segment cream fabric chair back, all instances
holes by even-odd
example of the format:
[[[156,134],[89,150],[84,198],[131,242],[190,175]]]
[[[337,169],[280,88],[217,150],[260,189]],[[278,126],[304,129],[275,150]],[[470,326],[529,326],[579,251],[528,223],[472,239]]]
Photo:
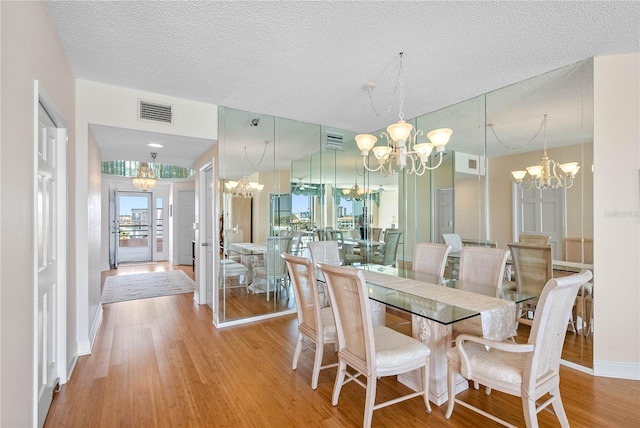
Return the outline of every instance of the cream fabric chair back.
[[[519,236],[519,243],[529,244],[536,245],[548,245],[550,242],[550,236],[544,235],[521,234]]]
[[[459,235],[455,233],[450,233],[452,234],[442,234],[442,237],[444,241],[447,245],[451,246],[451,252],[454,253],[460,253],[462,249],[463,245],[462,241]]]
[[[457,287],[463,290],[494,297],[501,297],[502,284],[506,263],[509,256],[509,250],[500,249],[485,247],[463,247],[461,253],[459,269],[459,279]]]
[[[431,243],[417,243],[414,248],[413,254],[412,269],[413,272],[436,276],[442,279],[447,261],[447,256],[451,250],[451,246],[445,244]]]
[[[325,263],[335,265],[340,265],[340,255],[337,241],[314,241],[307,244],[309,249],[314,267],[319,263]]]
[[[322,368],[338,366],[334,364],[327,366],[321,366],[324,347],[324,343],[337,343],[335,324],[331,308],[322,308],[315,275],[315,269],[313,263],[307,258],[290,255],[285,253],[281,256],[285,260],[293,288],[297,310],[299,336],[293,360],[293,369],[297,369],[297,363],[303,347],[305,337],[316,344],[315,349],[316,355],[312,377],[312,388],[317,389],[319,372]]]
[[[380,236],[382,229],[378,227],[375,227],[371,229],[371,235],[370,239],[374,241],[378,241],[380,240]]]

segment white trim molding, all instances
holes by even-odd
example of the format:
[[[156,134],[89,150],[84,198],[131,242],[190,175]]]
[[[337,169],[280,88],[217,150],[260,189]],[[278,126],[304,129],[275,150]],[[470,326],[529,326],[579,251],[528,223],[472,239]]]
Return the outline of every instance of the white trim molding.
[[[595,376],[635,380],[640,380],[640,364],[636,362],[606,361],[597,360],[594,363],[594,372]]]

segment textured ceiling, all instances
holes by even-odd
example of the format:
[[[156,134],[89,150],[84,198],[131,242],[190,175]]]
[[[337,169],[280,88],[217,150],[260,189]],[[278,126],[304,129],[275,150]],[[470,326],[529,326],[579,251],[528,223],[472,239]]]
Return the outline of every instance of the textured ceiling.
[[[203,2],[104,2],[52,1],[47,3],[77,78],[148,91],[359,132],[380,129],[397,119],[397,99],[386,118],[375,116],[363,84],[376,83],[372,99],[377,110],[385,112],[392,98],[398,67],[398,53],[404,51],[405,117],[415,117],[593,56],[639,52],[640,2],[410,2],[241,2],[229,1]]]

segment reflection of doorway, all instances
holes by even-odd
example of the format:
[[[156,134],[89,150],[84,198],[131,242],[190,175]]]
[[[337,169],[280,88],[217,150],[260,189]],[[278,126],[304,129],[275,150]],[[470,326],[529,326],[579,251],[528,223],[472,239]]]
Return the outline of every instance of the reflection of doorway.
[[[118,236],[118,244],[117,253],[118,263],[147,262],[152,260],[152,245],[153,237],[151,231],[154,218],[151,212],[151,193],[141,192],[117,192],[116,204],[118,216],[118,223],[119,227]]]
[[[292,204],[291,194],[270,194],[270,222],[271,230],[270,235],[278,235],[281,230],[288,230],[291,224]]]
[[[565,202],[566,189],[543,189],[522,190],[518,184],[514,182],[513,187],[514,239],[517,243],[520,234],[526,234],[549,235],[552,248],[552,257],[559,260],[562,256],[562,241],[564,236]]]
[[[435,231],[434,242],[442,242],[442,234],[454,233],[455,194],[454,188],[439,188],[436,192]]]

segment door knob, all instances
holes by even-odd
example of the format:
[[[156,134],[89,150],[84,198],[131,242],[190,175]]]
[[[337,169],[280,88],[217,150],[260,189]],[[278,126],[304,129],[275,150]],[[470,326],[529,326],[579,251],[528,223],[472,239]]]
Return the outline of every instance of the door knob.
[[[202,245],[200,246],[207,247],[208,245],[208,243],[204,242],[200,244]]]

